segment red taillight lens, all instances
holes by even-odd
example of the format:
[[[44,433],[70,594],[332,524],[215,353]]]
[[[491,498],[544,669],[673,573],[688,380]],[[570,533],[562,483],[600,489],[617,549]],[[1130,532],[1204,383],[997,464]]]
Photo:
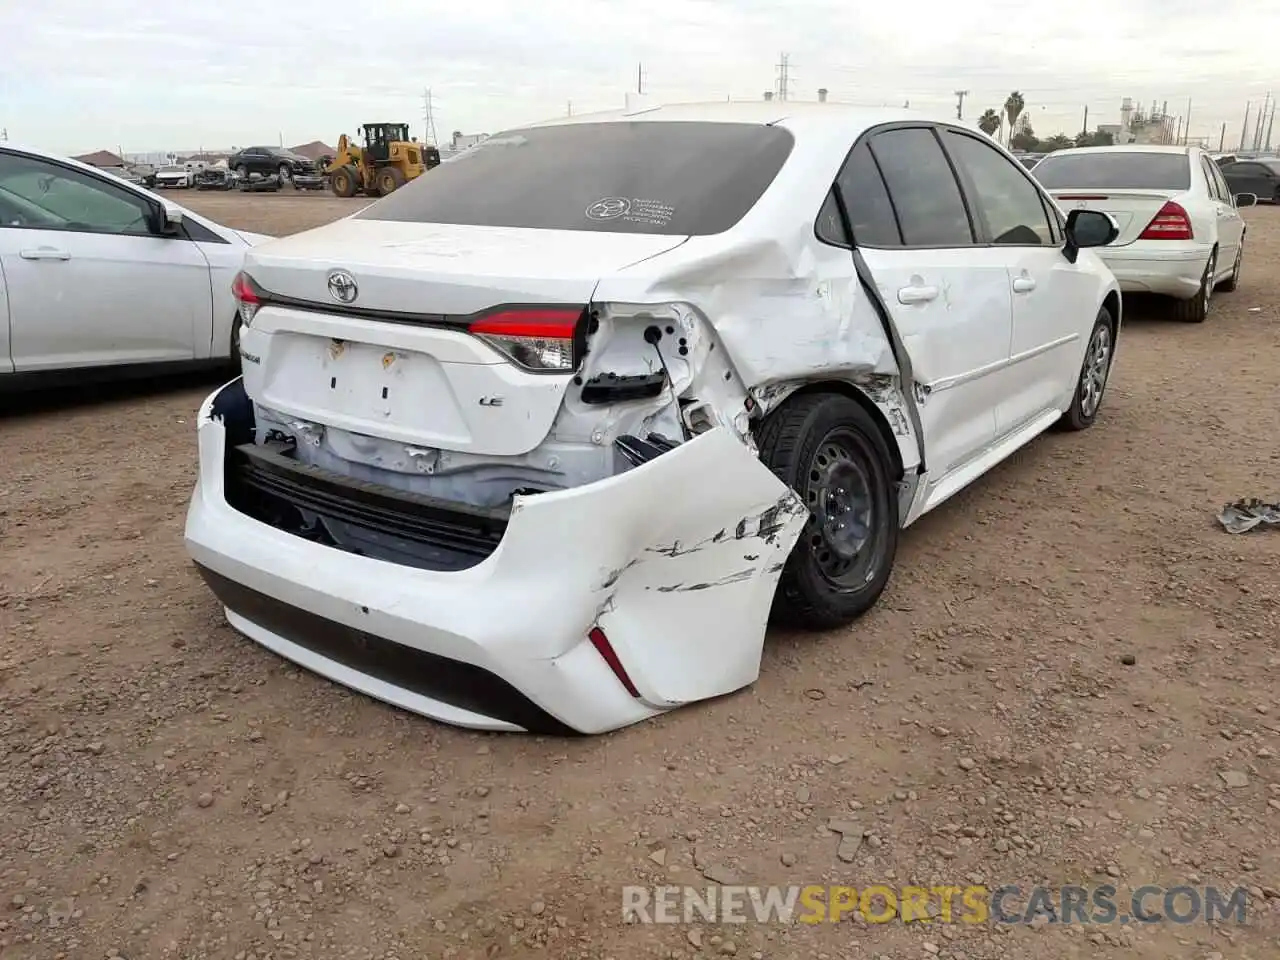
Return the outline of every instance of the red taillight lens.
[[[233,295],[238,305],[239,316],[244,326],[250,326],[254,317],[262,302],[260,290],[251,278],[244,271],[240,271],[233,280],[232,289]]]
[[[469,325],[469,332],[490,344],[515,363],[531,371],[569,373],[576,369],[578,361],[576,345],[578,325],[583,313],[582,308],[557,308],[515,308],[503,309],[482,317]]]
[[[630,678],[604,632],[598,627],[593,627],[589,632],[589,638],[594,647],[629,694],[635,698],[639,698],[640,694]]]
[[[1165,204],[1137,239],[1144,240],[1194,240],[1191,222],[1185,209],[1173,201],[1165,202]]]

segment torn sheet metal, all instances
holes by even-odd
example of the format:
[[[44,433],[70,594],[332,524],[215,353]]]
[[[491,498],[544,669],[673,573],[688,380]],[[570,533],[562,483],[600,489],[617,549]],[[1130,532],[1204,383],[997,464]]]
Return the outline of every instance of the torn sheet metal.
[[[1233,534],[1244,533],[1264,525],[1274,527],[1280,526],[1280,502],[1265,502],[1255,498],[1248,498],[1224,505],[1217,518],[1226,531]]]

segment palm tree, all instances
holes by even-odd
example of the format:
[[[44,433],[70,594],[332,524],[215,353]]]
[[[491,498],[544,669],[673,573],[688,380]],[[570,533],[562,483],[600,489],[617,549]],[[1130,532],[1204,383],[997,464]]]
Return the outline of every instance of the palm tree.
[[[1004,110],[1009,122],[1009,135],[1011,139],[1015,130],[1016,121],[1022,113],[1025,106],[1025,100],[1023,96],[1020,92],[1015,90],[1007,98],[1004,105]]]
[[[1002,123],[1000,115],[993,109],[987,109],[980,117],[977,122],[980,129],[989,136],[993,136],[1000,128]]]

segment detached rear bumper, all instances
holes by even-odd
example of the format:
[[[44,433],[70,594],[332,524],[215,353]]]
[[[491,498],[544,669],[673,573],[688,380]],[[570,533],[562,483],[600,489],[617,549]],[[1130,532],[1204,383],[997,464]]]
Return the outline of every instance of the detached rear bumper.
[[[803,506],[731,433],[716,429],[627,472],[582,488],[516,499],[505,533],[494,552],[475,566],[451,572],[410,568],[309,541],[235,510],[224,495],[227,430],[211,413],[218,393],[241,390],[237,380],[206,400],[198,418],[199,476],[187,517],[186,546],[237,630],[275,652],[330,679],[425,716],[478,729],[593,733],[621,727],[688,702],[732,692],[756,678],[769,608],[780,571],[808,513]],[[587,635],[598,626],[638,696],[632,694]]]

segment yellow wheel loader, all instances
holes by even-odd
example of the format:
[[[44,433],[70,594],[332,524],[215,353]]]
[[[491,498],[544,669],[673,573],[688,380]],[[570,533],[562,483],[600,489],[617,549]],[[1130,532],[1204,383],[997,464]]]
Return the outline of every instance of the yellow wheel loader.
[[[370,123],[358,128],[364,139],[363,147],[355,144],[344,134],[339,138],[337,155],[325,171],[332,191],[336,196],[346,198],[362,193],[371,197],[385,196],[440,163],[440,154],[436,147],[422,144],[408,135],[408,124]]]

